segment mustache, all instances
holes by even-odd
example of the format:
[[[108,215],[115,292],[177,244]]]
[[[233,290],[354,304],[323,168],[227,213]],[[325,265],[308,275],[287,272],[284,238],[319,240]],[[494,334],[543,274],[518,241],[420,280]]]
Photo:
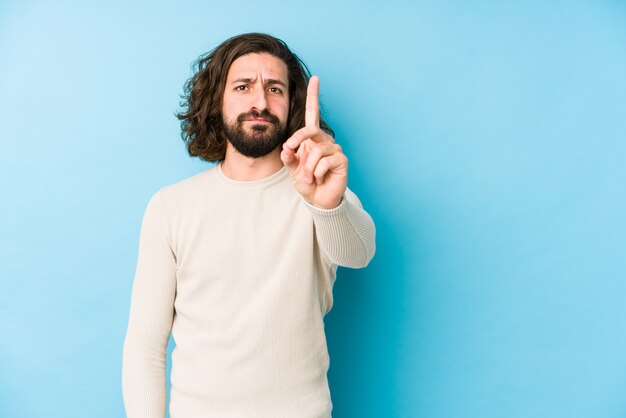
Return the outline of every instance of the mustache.
[[[262,118],[273,124],[278,124],[279,120],[276,116],[272,114],[266,109],[260,112],[255,110],[251,110],[250,112],[240,114],[237,118],[237,122],[242,122],[248,120],[252,120],[258,118]]]

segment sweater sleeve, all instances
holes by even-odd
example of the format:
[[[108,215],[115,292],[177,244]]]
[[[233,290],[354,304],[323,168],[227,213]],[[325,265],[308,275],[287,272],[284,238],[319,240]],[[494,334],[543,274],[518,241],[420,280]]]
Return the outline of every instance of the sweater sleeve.
[[[174,314],[174,302],[176,290],[176,259],[170,243],[160,191],[152,197],[146,209],[141,228],[137,264],[132,293],[128,328],[124,344],[122,374],[122,386],[127,418],[164,418],[166,406],[166,350]]]
[[[361,268],[367,266],[375,252],[375,226],[371,217],[363,208],[357,196],[347,188],[340,205],[333,209],[322,209],[305,202],[312,214],[316,231],[316,236],[321,250],[334,265],[353,268]]]

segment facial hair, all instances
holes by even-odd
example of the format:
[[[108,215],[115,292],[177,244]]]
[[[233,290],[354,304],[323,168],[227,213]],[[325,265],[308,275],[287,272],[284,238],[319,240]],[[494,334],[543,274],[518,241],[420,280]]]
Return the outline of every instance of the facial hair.
[[[238,152],[247,157],[256,158],[262,157],[270,153],[283,143],[285,139],[286,127],[277,117],[266,110],[260,112],[253,110],[249,112],[240,114],[235,122],[224,120],[224,131],[226,136],[229,141]],[[262,118],[270,123],[249,123],[249,131],[246,131],[243,126],[245,121],[249,121],[257,118]]]

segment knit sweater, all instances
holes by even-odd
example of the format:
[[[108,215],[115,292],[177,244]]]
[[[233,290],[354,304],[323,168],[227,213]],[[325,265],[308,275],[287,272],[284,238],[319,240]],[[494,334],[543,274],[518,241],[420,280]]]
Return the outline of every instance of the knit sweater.
[[[327,378],[329,363],[323,318],[333,305],[332,292],[337,266],[357,268],[367,266],[375,251],[375,229],[371,217],[363,210],[357,197],[348,188],[336,209],[320,209],[309,204],[297,193],[285,168],[261,180],[243,182],[227,178],[219,164],[192,177],[161,189],[150,200],[143,217],[128,328],[124,345],[122,380],[125,407],[129,418],[164,418],[166,405],[166,349],[170,332],[176,344],[172,356],[170,406],[170,418],[266,418],[311,418],[330,417],[332,407]]]

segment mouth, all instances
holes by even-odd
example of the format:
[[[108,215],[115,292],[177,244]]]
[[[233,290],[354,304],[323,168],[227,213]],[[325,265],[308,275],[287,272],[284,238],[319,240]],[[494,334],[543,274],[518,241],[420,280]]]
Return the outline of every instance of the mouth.
[[[255,123],[272,123],[268,120],[263,118],[250,118],[245,120],[245,121]]]
[[[252,124],[257,124],[261,125],[270,124],[277,124],[279,121],[277,117],[273,115],[268,111],[264,110],[260,112],[255,110],[251,110],[250,112],[240,114],[237,119],[240,123],[243,122],[249,122]]]

